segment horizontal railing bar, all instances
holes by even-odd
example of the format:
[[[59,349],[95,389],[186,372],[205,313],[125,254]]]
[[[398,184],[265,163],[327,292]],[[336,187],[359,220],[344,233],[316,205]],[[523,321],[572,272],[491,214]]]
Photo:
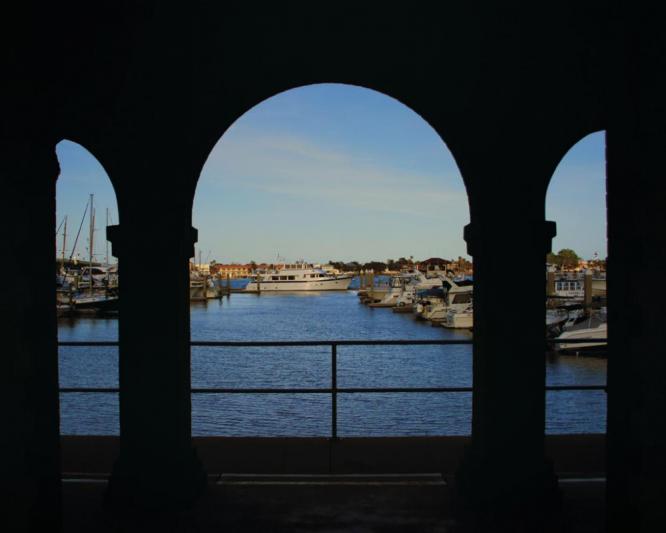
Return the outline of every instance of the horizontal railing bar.
[[[89,388],[73,387],[64,387],[59,389],[59,393],[118,393],[120,388],[97,388],[93,387]]]
[[[330,388],[192,388],[190,393],[197,394],[330,394],[334,390]],[[350,388],[335,388],[336,392],[345,394],[364,393],[440,393],[473,392],[473,387],[387,387],[383,388],[361,387],[352,387]],[[602,385],[556,385],[544,387],[546,391],[569,391],[606,390],[606,386]],[[105,388],[65,387],[59,389],[59,393],[119,393],[119,388]]]
[[[324,341],[191,341],[189,345],[200,347],[292,347],[323,346],[370,346],[437,345],[470,345],[474,342],[470,339],[419,339],[417,340],[346,340]],[[119,341],[60,341],[57,346],[83,347],[88,346],[92,347],[119,346]],[[545,341],[554,344],[607,343],[605,339],[555,339]]]
[[[346,345],[351,346],[382,345],[468,345],[472,344],[472,339],[421,339],[417,340],[346,340],[324,341],[191,341],[190,346],[211,347],[270,347],[329,346],[335,345],[342,346]],[[57,344],[60,346],[119,346],[119,341],[62,341]]]
[[[242,394],[331,394],[331,388],[300,388],[296,389],[284,388],[194,388],[190,390],[194,394],[213,394],[217,393],[224,394],[233,394],[237,393]]]
[[[426,393],[465,392],[472,392],[472,387],[410,387],[360,388],[338,388],[333,389],[331,388],[300,388],[296,389],[284,388],[198,388],[190,390],[193,394],[200,393],[254,393],[258,394],[289,393],[307,394],[311,393],[320,394],[330,394],[333,392],[350,394],[355,393]]]
[[[421,339],[417,340],[346,340],[324,341],[191,341],[190,346],[215,347],[278,347],[283,346],[287,347],[308,346],[357,346],[380,345],[451,345],[472,344],[472,340],[468,339]]]
[[[581,390],[579,391],[592,390],[601,390],[606,391],[608,386],[602,385],[554,385],[552,386],[547,386],[544,388],[548,391],[574,391]]]
[[[91,347],[100,346],[119,346],[119,341],[59,341],[57,346],[93,346]]]

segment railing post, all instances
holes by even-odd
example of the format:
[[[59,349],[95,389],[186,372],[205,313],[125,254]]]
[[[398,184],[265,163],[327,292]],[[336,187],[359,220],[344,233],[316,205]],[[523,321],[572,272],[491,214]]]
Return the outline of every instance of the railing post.
[[[337,343],[331,343],[331,439],[337,439]]]

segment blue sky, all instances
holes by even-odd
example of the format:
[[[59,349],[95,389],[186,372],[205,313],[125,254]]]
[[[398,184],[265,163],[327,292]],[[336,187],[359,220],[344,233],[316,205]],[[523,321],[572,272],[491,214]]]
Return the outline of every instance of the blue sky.
[[[310,261],[386,259],[411,256],[418,258],[467,256],[461,228],[469,221],[467,197],[458,169],[446,146],[426,122],[404,105],[380,93],[349,85],[324,84],[304,87],[276,95],[247,112],[226,131],[212,151],[202,171],[194,203],[194,224],[199,230],[197,249],[202,251],[202,259],[221,262],[274,261],[278,253],[288,260],[305,259]],[[558,221],[558,234],[553,249],[569,247],[588,258],[596,251],[605,258],[604,167],[603,134],[593,134],[576,145],[562,161],[552,180],[547,205],[547,218]],[[106,249],[103,243],[105,208],[110,208],[113,223],[118,221],[114,193],[103,169],[94,157],[77,144],[64,140],[56,148],[62,171],[57,186],[58,223],[68,214],[68,235],[78,228],[89,193],[94,193],[97,210],[96,252],[101,259]],[[87,255],[87,220],[77,248],[81,256]]]

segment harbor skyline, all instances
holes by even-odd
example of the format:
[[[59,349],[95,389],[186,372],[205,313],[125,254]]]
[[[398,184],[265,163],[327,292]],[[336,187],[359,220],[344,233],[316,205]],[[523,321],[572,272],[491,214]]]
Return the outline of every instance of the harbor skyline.
[[[291,261],[302,258],[312,262],[385,260],[413,256],[420,259],[468,257],[462,235],[464,225],[470,222],[467,195],[455,161],[437,133],[413,111],[395,100],[374,91],[346,85],[326,84],[297,88],[275,96],[252,108],[223,134],[202,170],[194,202],[193,223],[198,229],[203,262],[275,262],[277,254]],[[606,257],[604,133],[588,135],[569,151],[555,172],[547,195],[546,218],[557,222],[558,233],[552,249],[573,248],[582,258]],[[105,208],[110,208],[112,224],[118,221],[114,191],[100,163],[83,147],[64,140],[56,147],[62,171],[57,184],[58,224],[68,214],[70,228],[77,228],[89,193],[94,193],[97,210],[96,256],[101,258]],[[78,246],[79,257],[87,257],[86,242]]]

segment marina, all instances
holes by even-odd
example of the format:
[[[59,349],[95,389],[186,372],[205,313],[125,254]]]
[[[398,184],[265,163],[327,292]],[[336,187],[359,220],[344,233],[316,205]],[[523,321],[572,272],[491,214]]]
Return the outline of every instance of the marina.
[[[314,292],[234,293],[230,297],[191,303],[191,341],[313,341],[395,339],[472,341],[470,331],[432,327],[429,322],[415,320],[411,313],[397,313],[360,304],[356,290]],[[311,393],[275,394],[192,394],[194,435],[259,436],[324,436],[330,433],[331,405],[329,395]],[[338,395],[338,434],[342,436],[393,436],[468,435],[471,430],[471,392],[442,393],[362,393]],[[192,346],[192,388],[226,387],[265,388],[328,387],[330,382],[330,348],[325,346],[208,347]],[[471,387],[472,349],[470,344],[446,345],[338,346],[337,377],[339,387]],[[547,396],[547,433],[603,433],[605,429],[605,392],[595,391],[548,391]],[[105,393],[62,393],[61,398],[61,429],[64,434],[118,434],[118,395]],[[117,387],[117,347],[60,347],[61,387]],[[606,359],[554,354],[546,358],[546,377],[548,386],[605,384]],[[59,319],[59,341],[116,341],[118,321],[113,318],[85,317]],[[232,280],[232,285],[239,288],[247,280]],[[357,277],[351,287],[361,286]]]

